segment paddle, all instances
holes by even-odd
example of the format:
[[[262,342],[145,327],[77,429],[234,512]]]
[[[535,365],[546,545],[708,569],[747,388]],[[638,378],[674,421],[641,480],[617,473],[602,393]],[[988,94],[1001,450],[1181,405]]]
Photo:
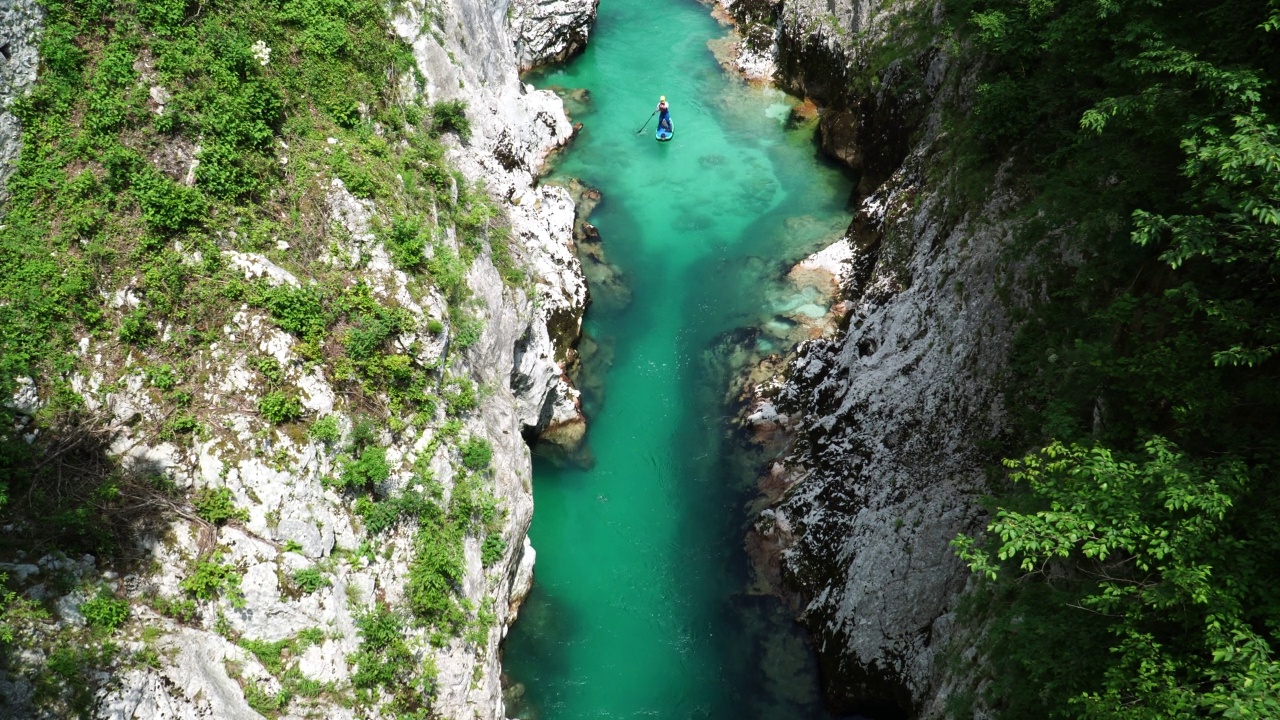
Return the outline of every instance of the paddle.
[[[637,130],[636,134],[639,134],[643,132],[648,123],[653,117],[657,112],[656,108],[652,114],[648,117],[642,126],[639,130]]]

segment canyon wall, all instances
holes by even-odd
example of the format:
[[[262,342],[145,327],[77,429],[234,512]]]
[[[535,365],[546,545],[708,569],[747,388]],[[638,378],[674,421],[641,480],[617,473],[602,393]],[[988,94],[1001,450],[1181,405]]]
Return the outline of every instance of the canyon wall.
[[[951,190],[945,112],[965,104],[966,70],[955,66],[932,33],[940,33],[941,6],[933,3],[739,1],[726,7],[736,17],[745,47],[740,65],[758,67],[760,53],[771,55],[777,83],[822,105],[820,132],[823,149],[858,172],[855,219],[842,241],[840,333],[803,343],[780,361],[781,371],[748,391],[741,417],[749,436],[761,441],[780,430],[785,441],[761,484],[769,503],[757,520],[747,542],[768,585],[789,600],[815,640],[830,705],[840,712],[880,712],[887,716],[942,717],[952,701],[971,696],[978,682],[971,672],[974,630],[957,624],[957,604],[970,581],[968,571],[948,548],[956,534],[980,531],[985,517],[978,503],[1007,416],[1000,384],[1015,327],[1008,308],[1023,301],[1022,267],[1007,254],[1013,228],[998,220],[1017,198],[999,189],[977,200],[959,200]]]
[[[415,353],[412,360],[476,391],[477,406],[446,423],[444,408],[403,421],[374,415],[337,390],[332,375],[261,310],[245,305],[216,341],[184,361],[199,372],[200,431],[188,434],[156,433],[171,413],[143,371],[147,361],[113,339],[87,335],[79,340],[80,367],[68,384],[83,399],[87,432],[103,444],[106,460],[129,473],[149,473],[196,497],[220,497],[234,508],[231,521],[208,522],[180,504],[140,540],[142,561],[118,568],[90,555],[74,557],[31,550],[0,564],[22,596],[58,609],[46,620],[18,630],[19,641],[81,631],[94,586],[130,601],[131,613],[115,641],[121,651],[85,677],[92,715],[107,718],[255,718],[286,695],[277,716],[384,717],[395,712],[373,696],[352,704],[352,679],[362,639],[361,618],[376,605],[403,609],[416,548],[413,522],[404,522],[375,537],[353,510],[352,499],[330,483],[343,470],[332,438],[272,425],[256,411],[267,392],[255,371],[265,356],[280,373],[272,382],[296,394],[306,417],[333,418],[337,437],[354,438],[357,415],[375,422],[371,440],[389,469],[376,490],[391,497],[430,477],[448,501],[463,479],[462,440],[488,442],[493,460],[479,476],[497,507],[494,537],[465,537],[459,600],[475,616],[473,632],[436,638],[425,626],[404,629],[415,681],[435,717],[503,718],[498,646],[531,583],[534,554],[526,536],[532,510],[530,459],[525,436],[582,426],[578,395],[565,376],[588,298],[580,267],[572,252],[573,203],[566,190],[535,186],[546,155],[570,140],[573,130],[557,96],[521,83],[520,66],[555,59],[585,41],[595,2],[562,3],[552,16],[530,21],[533,6],[456,0],[442,3],[408,2],[398,8],[393,29],[411,45],[420,83],[403,91],[430,102],[464,101],[471,133],[444,136],[448,161],[470,182],[479,182],[510,223],[510,253],[530,279],[523,285],[506,282],[487,253],[478,255],[466,275],[469,309],[484,329],[465,349],[450,348],[456,333],[445,296],[396,269],[379,229],[391,222],[377,200],[358,197],[337,177],[326,181],[316,223],[331,240],[326,262],[368,288],[375,300],[407,311],[409,328],[395,342]],[[40,15],[32,3],[2,0],[0,77],[4,107],[34,81]],[[8,717],[57,717],[69,710],[30,681],[54,660],[50,648],[33,642],[0,675],[0,713]],[[306,287],[310,279],[262,254],[225,250],[222,257],[251,281],[287,288]],[[238,589],[172,615],[191,589],[186,583],[198,560],[228,568]],[[20,379],[13,406],[21,429],[50,401],[31,379]],[[0,114],[0,163],[7,171],[19,150],[16,122]],[[114,310],[127,313],[139,300],[129,286],[107,289]],[[441,242],[457,249],[460,231],[444,220]],[[284,664],[268,662],[257,650],[274,644]],[[284,689],[286,683],[318,689],[305,696]],[[308,573],[316,585],[300,591],[297,579]],[[536,25],[536,44],[520,29]],[[502,551],[490,558],[490,541]]]

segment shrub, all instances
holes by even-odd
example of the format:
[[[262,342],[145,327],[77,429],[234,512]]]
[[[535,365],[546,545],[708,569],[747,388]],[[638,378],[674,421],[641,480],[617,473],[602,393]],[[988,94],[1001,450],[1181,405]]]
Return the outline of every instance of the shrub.
[[[127,600],[115,597],[106,587],[101,587],[95,597],[81,604],[80,611],[90,627],[108,634],[112,633],[122,625],[128,618],[130,614],[130,605]]]
[[[361,639],[361,645],[351,658],[357,669],[352,676],[352,684],[359,688],[371,689],[380,686],[391,691],[402,685],[414,674],[414,659],[403,637],[404,620],[385,606],[380,605],[355,620]]]
[[[491,566],[501,559],[507,548],[507,543],[497,532],[486,535],[481,548],[482,564],[486,567]]]
[[[468,266],[449,246],[442,244],[436,244],[432,257],[427,262],[428,271],[432,279],[449,300],[451,304],[458,304],[466,297],[466,283],[465,278]]]
[[[368,417],[360,417],[354,424],[352,430],[350,440],[350,446],[352,451],[361,450],[377,442],[377,429],[372,419]]]
[[[149,383],[161,390],[165,391],[172,390],[177,384],[178,380],[177,375],[173,367],[168,364],[148,367],[144,372],[144,376]]]
[[[278,676],[284,671],[284,663],[286,654],[293,650],[293,640],[287,639],[271,642],[249,639],[241,639],[238,644],[253,654],[270,674]]]
[[[426,517],[431,514],[439,514],[439,508],[420,492],[407,491],[397,497],[381,501],[375,501],[365,497],[359,498],[355,504],[354,510],[364,524],[366,531],[372,534],[378,534],[392,527],[404,517]]]
[[[152,170],[133,176],[133,193],[140,205],[144,219],[152,229],[161,233],[171,234],[196,226],[206,213],[206,205],[202,195],[198,190],[180,185]]]
[[[265,716],[275,716],[286,707],[292,699],[292,695],[288,690],[283,688],[275,694],[268,693],[259,686],[253,683],[249,683],[244,688],[244,695],[246,703],[255,711]]]
[[[0,572],[0,651],[4,651],[4,646],[14,641],[18,628],[32,622],[40,622],[48,618],[47,612],[38,604],[20,595],[16,592],[4,588],[8,578],[6,573]]]
[[[466,115],[466,102],[461,100],[437,102],[431,107],[434,134],[439,134],[446,131],[454,131],[464,140],[470,139],[471,131],[469,120]]]
[[[493,455],[492,444],[485,438],[474,436],[467,439],[460,447],[463,465],[471,471],[481,471],[489,468]]]
[[[425,263],[426,240],[420,223],[414,219],[395,218],[390,227],[383,235],[383,241],[396,267],[405,271],[410,271],[420,267]]]
[[[378,195],[378,184],[373,175],[364,164],[354,162],[343,154],[336,154],[332,164],[334,173],[355,197],[365,199],[371,199]]]
[[[383,482],[390,476],[390,469],[386,461],[386,454],[385,449],[378,447],[370,447],[364,449],[357,460],[349,460],[344,466],[337,482],[338,487],[345,489],[368,489]]]
[[[176,417],[171,420],[168,425],[170,431],[175,434],[188,434],[197,431],[200,427],[199,421],[193,416],[189,414],[184,414]]]
[[[295,647],[301,649],[314,645],[317,645],[323,642],[325,638],[325,631],[318,627],[314,627],[301,630],[296,637]]]
[[[273,424],[278,424],[296,420],[302,417],[304,411],[298,398],[286,394],[280,391],[272,391],[263,396],[258,403],[258,408],[263,417]]]
[[[337,442],[341,436],[338,420],[336,415],[328,415],[315,421],[311,426],[309,430],[309,435],[314,439],[320,442],[331,446]]]
[[[225,590],[231,598],[233,605],[241,604],[243,600],[239,596],[238,590],[241,578],[235,567],[221,563],[222,553],[217,551],[207,559],[197,561],[190,575],[180,583],[180,587],[195,598],[201,600],[213,600]]]
[[[447,632],[453,632],[465,622],[465,615],[455,596],[455,590],[459,587],[464,574],[464,561],[461,531],[455,527],[423,525],[416,539],[416,554],[410,565],[407,587],[407,597],[410,608],[416,617]]]
[[[121,341],[142,347],[151,345],[156,335],[155,325],[148,318],[148,314],[145,308],[139,307],[128,313],[122,320],[119,331],[118,336]]]
[[[319,569],[311,567],[298,570],[294,572],[292,578],[295,585],[303,592],[308,594],[313,593],[320,589],[331,585],[331,581],[322,574]]]
[[[370,314],[359,317],[356,326],[347,332],[343,340],[344,349],[351,358],[358,361],[372,360],[379,355],[383,344],[399,330],[399,324],[392,315]]]
[[[470,411],[478,407],[479,399],[474,383],[464,378],[453,381],[445,393],[446,409],[449,415],[457,416]]]
[[[486,598],[477,611],[476,618],[469,625],[464,636],[464,640],[472,645],[482,646],[486,644],[490,633],[496,621],[496,616],[492,609],[492,598]]]
[[[455,321],[453,343],[455,348],[460,350],[465,349],[475,344],[482,335],[485,325],[482,319],[469,315],[465,315]]]
[[[283,381],[284,377],[283,370],[275,357],[269,356],[264,356],[257,359],[254,364],[256,368],[266,379],[271,385],[277,385]]]
[[[158,31],[168,31],[180,25],[185,17],[187,0],[139,0],[136,5],[138,18],[146,28]]]
[[[161,596],[155,596],[151,602],[152,607],[160,614],[182,622],[190,622],[195,619],[197,610],[195,602],[188,598],[173,599]]]
[[[198,516],[212,524],[219,525],[228,520],[248,521],[249,517],[246,509],[235,507],[233,495],[229,488],[222,487],[217,489],[206,488],[199,491],[193,501]]]
[[[285,285],[264,289],[259,298],[260,304],[267,309],[273,319],[280,328],[305,341],[316,342],[323,338],[325,331],[334,318],[326,311],[326,298],[321,289],[313,285],[296,288]]]

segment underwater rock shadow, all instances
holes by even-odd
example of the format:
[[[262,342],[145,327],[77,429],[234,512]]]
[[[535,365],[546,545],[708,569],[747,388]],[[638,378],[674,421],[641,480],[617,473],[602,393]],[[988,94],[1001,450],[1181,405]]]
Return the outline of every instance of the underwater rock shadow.
[[[506,655],[511,644],[518,646],[513,655],[521,659],[515,674],[521,676],[517,680],[505,668],[502,676],[503,694],[508,717],[523,720],[536,720],[544,715],[542,707],[548,700],[539,696],[539,689],[545,685],[541,680],[545,677],[565,677],[571,670],[565,639],[576,637],[577,626],[568,607],[539,585],[535,577],[534,584],[520,609],[518,619],[500,647],[504,668],[508,667]]]

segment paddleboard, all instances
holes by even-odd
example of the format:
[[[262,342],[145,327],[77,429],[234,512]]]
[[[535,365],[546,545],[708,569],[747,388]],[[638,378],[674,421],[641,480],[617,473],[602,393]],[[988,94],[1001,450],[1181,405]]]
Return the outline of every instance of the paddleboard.
[[[659,127],[656,132],[655,136],[658,141],[663,142],[671,140],[673,136],[673,129],[669,130],[665,128]]]

